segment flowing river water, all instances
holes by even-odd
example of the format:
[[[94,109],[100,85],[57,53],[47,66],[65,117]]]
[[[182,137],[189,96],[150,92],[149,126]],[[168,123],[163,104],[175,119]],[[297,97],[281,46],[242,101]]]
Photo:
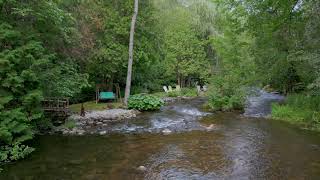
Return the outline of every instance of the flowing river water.
[[[283,101],[283,97],[270,93],[261,92],[256,96],[248,99],[248,106],[244,115],[237,113],[209,113],[201,111],[201,107],[206,99],[199,99],[180,101],[166,106],[157,112],[140,114],[136,119],[114,124],[107,129],[109,135],[101,136],[94,135],[78,136],[41,136],[36,139],[34,144],[36,151],[28,158],[5,166],[0,175],[0,180],[18,180],[22,179],[33,180],[68,180],[72,179],[81,180],[128,179],[179,179],[183,180],[190,179],[276,179],[320,179],[320,134],[304,131],[285,123],[261,118],[269,115],[271,102]],[[138,166],[144,166],[143,170],[138,170]]]

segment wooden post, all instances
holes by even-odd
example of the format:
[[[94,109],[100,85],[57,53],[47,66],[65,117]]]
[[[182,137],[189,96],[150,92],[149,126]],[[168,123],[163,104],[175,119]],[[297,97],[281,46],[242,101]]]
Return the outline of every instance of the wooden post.
[[[100,88],[96,87],[96,104],[98,104],[99,96],[99,89]]]
[[[80,115],[81,117],[85,117],[85,113],[84,104],[82,102],[81,106],[81,110]]]

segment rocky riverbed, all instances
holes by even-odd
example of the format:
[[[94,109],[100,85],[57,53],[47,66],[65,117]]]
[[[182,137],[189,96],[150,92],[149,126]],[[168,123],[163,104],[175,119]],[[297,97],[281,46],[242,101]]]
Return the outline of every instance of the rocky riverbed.
[[[85,116],[83,117],[77,114],[72,115],[66,122],[65,125],[60,126],[53,129],[52,133],[56,134],[73,135],[95,134],[104,135],[108,133],[108,129],[112,129],[111,125],[112,127],[116,123],[122,122],[122,121],[136,118],[136,116],[141,113],[135,110],[119,109],[107,109],[109,110],[98,111],[94,111],[86,112]],[[194,98],[192,97],[166,97],[161,99],[167,104],[174,103],[180,101],[189,100]]]
[[[135,110],[117,109],[109,109],[111,110],[96,111],[86,112],[86,115],[83,117],[79,115],[73,115],[67,120],[66,124],[70,121],[74,122],[74,127],[70,128],[63,125],[54,129],[55,134],[56,133],[61,133],[65,135],[82,135],[90,133],[91,134],[106,134],[106,132],[102,131],[92,131],[92,129],[102,129],[103,127],[110,126],[111,123],[116,122],[122,121],[128,119],[135,118],[140,112]]]

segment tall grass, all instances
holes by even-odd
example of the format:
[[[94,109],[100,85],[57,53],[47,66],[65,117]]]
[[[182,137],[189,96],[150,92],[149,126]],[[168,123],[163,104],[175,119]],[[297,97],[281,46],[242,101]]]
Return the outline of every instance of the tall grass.
[[[290,105],[288,106],[296,108],[301,109],[317,111],[320,111],[320,96],[313,96],[301,94],[296,94],[292,95],[289,95],[287,98],[287,105]]]
[[[286,104],[282,105],[274,104],[272,108],[272,116],[274,119],[287,121],[293,124],[297,124],[303,128],[315,130],[320,131],[320,96],[312,96],[300,94],[292,94],[294,95],[289,95],[287,98]]]

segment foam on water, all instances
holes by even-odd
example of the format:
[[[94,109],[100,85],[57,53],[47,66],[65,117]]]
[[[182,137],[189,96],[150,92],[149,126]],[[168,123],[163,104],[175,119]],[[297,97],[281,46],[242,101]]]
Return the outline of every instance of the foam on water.
[[[253,93],[254,95],[249,96],[247,99],[245,111],[244,116],[249,117],[267,117],[271,112],[271,104],[274,103],[279,103],[284,101],[285,99],[285,97],[276,93],[269,93],[263,90],[254,90]]]
[[[191,101],[185,102],[184,101],[165,106],[158,112],[150,114],[139,116],[134,120],[128,120],[130,121],[120,123],[112,128],[110,131],[113,132],[156,132],[160,132],[165,129],[167,129],[173,132],[187,131],[192,130],[205,130],[205,128],[200,124],[198,120],[199,118],[210,114],[211,113],[202,112],[196,107],[204,102],[195,101]],[[137,122],[139,124],[134,124]]]

